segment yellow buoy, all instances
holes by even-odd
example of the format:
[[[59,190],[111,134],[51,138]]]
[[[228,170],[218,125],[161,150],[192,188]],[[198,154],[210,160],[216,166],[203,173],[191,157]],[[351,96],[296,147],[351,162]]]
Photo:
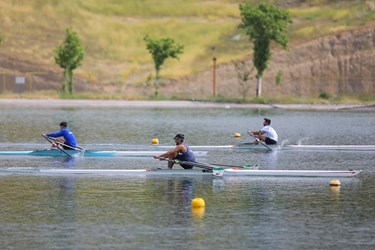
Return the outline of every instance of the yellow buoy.
[[[154,146],[155,145],[159,144],[159,140],[157,138],[153,138],[151,142]]]
[[[331,180],[329,184],[331,185],[329,186],[340,186],[341,184],[339,180],[335,179],[333,180]]]
[[[235,134],[234,132],[234,138],[238,138],[241,137],[241,134],[236,132]]]
[[[205,201],[201,198],[197,198],[193,199],[191,204],[192,208],[200,208],[205,207]]]
[[[193,207],[192,210],[192,217],[196,219],[200,219],[204,218],[205,212],[205,208],[203,207]]]

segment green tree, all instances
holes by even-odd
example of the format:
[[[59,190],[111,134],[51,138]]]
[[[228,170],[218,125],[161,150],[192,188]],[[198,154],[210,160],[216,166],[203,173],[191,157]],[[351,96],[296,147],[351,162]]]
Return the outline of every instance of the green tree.
[[[281,45],[285,49],[287,49],[288,41],[287,30],[288,26],[292,21],[288,11],[284,10],[273,4],[261,3],[257,5],[252,5],[244,3],[246,4],[240,4],[240,10],[242,19],[242,23],[238,26],[244,29],[254,45],[253,62],[257,70],[257,74],[256,77],[258,81],[257,90],[257,96],[260,97],[262,93],[262,77],[265,69],[267,69],[269,60],[271,56],[270,46],[271,40]]]
[[[152,56],[154,62],[154,66],[156,71],[156,78],[154,84],[155,90],[154,94],[156,98],[158,96],[160,76],[160,71],[161,67],[166,59],[171,58],[179,59],[179,55],[183,53],[183,46],[175,43],[175,42],[172,38],[153,39],[147,35],[143,38],[146,43],[146,47],[149,52]]]
[[[66,92],[66,86],[68,85],[69,94],[73,95],[74,91],[73,70],[80,66],[82,61],[84,57],[84,48],[77,33],[71,28],[66,28],[66,37],[64,41],[60,46],[55,49],[55,61],[60,67],[64,69],[64,79],[62,83],[62,93],[65,94]]]

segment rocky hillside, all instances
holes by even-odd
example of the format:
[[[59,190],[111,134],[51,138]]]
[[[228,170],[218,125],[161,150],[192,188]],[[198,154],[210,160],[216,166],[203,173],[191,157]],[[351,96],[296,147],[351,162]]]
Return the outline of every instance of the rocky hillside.
[[[357,93],[375,93],[375,27],[365,28],[365,29],[343,32],[317,39],[292,48],[287,51],[273,52],[269,68],[264,74],[263,85],[263,95],[272,97],[284,95],[295,96],[317,96],[322,93],[333,95]],[[208,93],[212,93],[213,77],[213,70],[209,70],[199,74],[186,78],[176,83],[166,86],[165,91],[172,88],[171,92],[194,97],[201,97]],[[238,97],[242,90],[238,82],[238,77],[233,63],[219,65],[216,70],[217,95],[229,97]],[[249,82],[251,88],[248,95],[254,96],[256,92],[256,70],[252,70],[252,78]],[[274,79],[279,72],[281,73],[281,80],[278,85]],[[245,58],[246,63],[252,68],[251,58]]]

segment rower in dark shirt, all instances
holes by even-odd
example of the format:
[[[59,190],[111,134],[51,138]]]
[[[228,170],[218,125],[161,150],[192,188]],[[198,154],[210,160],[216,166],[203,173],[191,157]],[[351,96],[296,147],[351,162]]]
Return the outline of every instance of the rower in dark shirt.
[[[188,145],[187,145],[183,143],[184,139],[184,135],[182,134],[177,134],[174,138],[176,144],[175,148],[163,154],[158,156],[154,156],[155,159],[158,159],[169,158],[170,161],[168,163],[168,168],[172,169],[172,168],[174,164],[173,160],[178,160],[188,162],[195,162],[195,156],[193,152]],[[193,168],[193,164],[182,164],[184,163],[180,164],[184,169],[189,169]]]

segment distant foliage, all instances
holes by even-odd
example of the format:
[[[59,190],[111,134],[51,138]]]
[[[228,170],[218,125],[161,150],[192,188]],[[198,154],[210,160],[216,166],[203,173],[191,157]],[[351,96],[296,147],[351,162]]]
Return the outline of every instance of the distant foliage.
[[[238,82],[240,86],[240,90],[242,97],[243,100],[245,100],[249,92],[250,88],[251,73],[254,71],[254,67],[249,68],[251,67],[248,65],[247,65],[245,61],[242,60],[238,62],[234,62],[235,68],[237,75]]]
[[[84,46],[82,44],[78,35],[71,27],[66,30],[66,37],[64,41],[60,46],[55,49],[55,61],[60,67],[64,69],[64,79],[62,85],[62,93],[65,94],[66,92],[66,86],[68,85],[69,94],[73,95],[74,91],[73,70],[80,66],[85,54],[84,50]]]
[[[275,77],[275,82],[277,86],[281,85],[282,79],[282,72],[280,71],[278,71]]]
[[[329,94],[325,92],[321,92],[319,95],[319,98],[322,99],[326,100],[330,99],[330,95]]]
[[[147,35],[143,38],[146,43],[146,47],[149,52],[152,56],[154,62],[154,66],[156,71],[156,79],[154,83],[155,91],[154,96],[157,97],[159,93],[160,70],[163,64],[166,59],[171,58],[179,59],[179,55],[183,53],[183,45],[176,44],[174,40],[170,38],[154,39]]]
[[[4,41],[4,39],[1,33],[0,36],[0,46],[3,45]]]

